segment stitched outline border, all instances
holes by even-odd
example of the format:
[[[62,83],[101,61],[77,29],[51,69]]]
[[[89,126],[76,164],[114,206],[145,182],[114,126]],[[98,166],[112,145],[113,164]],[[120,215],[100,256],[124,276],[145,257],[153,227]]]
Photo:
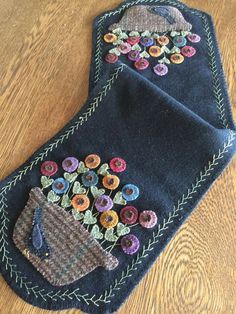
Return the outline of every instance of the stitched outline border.
[[[170,225],[183,209],[188,200],[192,199],[192,195],[196,193],[203,183],[211,173],[215,167],[228,151],[232,145],[235,138],[235,134],[232,130],[222,149],[219,150],[217,155],[213,155],[212,159],[196,179],[195,183],[192,186],[186,193],[182,195],[177,204],[169,214],[168,220],[164,219],[162,225],[158,224],[158,231],[153,233],[153,237],[149,240],[148,244],[143,246],[142,253],[138,254],[122,273],[119,280],[115,279],[114,284],[109,286],[111,287],[98,297],[94,295],[91,297],[87,294],[82,295],[78,293],[79,288],[71,292],[68,290],[64,291],[60,290],[53,294],[53,291],[46,292],[45,289],[39,289],[39,286],[32,286],[32,282],[26,282],[27,277],[19,277],[20,271],[15,270],[16,265],[10,263],[12,258],[7,255],[11,253],[6,249],[7,241],[7,224],[9,220],[6,209],[7,207],[5,193],[9,190],[29,171],[40,161],[51,151],[71,135],[88,119],[95,110],[99,103],[111,88],[120,71],[123,71],[123,65],[116,70],[108,81],[107,85],[103,86],[102,90],[94,100],[87,112],[82,115],[79,120],[54,142],[52,143],[30,163],[30,165],[21,170],[18,175],[3,188],[0,194],[1,198],[0,203],[0,216],[3,221],[0,231],[0,243],[2,243],[0,250],[3,254],[2,261],[6,261],[5,265],[6,269],[10,268],[10,277],[12,278],[14,273],[16,283],[19,281],[20,288],[25,287],[28,294],[33,293],[36,298],[41,297],[45,302],[47,297],[54,301],[76,298],[79,301],[83,300],[87,305],[91,302],[99,307],[99,303],[110,303],[110,299],[115,295],[114,292],[120,289],[120,286],[124,284],[126,278],[131,277],[131,272],[137,270],[137,266],[142,263],[142,259],[146,258],[149,252],[153,250],[152,246],[158,242],[164,231],[168,229]],[[179,3],[168,0],[138,0],[124,5],[116,11],[108,13],[101,17],[98,24],[98,34],[101,30],[103,20],[108,16],[115,15],[131,5],[140,3],[153,2],[161,3],[165,2],[173,5],[197,15],[203,19],[203,24],[206,35],[206,39],[208,47],[208,52],[210,60],[210,65],[213,75],[213,90],[216,100],[221,122],[225,128],[228,128],[228,124],[224,115],[224,100],[221,91],[218,69],[217,70],[215,53],[211,34],[207,19],[203,14],[192,10]],[[95,55],[96,71],[101,65],[101,61],[99,57],[99,50],[101,53],[101,41],[98,35],[98,41],[97,51]]]

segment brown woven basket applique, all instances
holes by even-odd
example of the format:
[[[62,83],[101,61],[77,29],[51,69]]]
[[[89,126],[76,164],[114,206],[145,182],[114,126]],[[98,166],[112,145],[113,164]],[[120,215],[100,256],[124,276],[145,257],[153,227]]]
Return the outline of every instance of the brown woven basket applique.
[[[134,31],[143,32],[147,30],[154,32],[162,32],[178,30],[187,31],[191,31],[192,25],[185,20],[181,12],[177,8],[170,6],[156,6],[142,5],[138,5],[130,8],[126,10],[120,22],[113,24],[109,27],[109,30],[113,30],[119,28],[125,31]]]
[[[15,244],[18,248],[50,283],[55,286],[62,286],[73,282],[89,273],[99,266],[101,266],[108,270],[114,269],[118,264],[118,260],[110,253],[104,250],[100,244],[94,238],[82,225],[79,221],[74,220],[73,216],[57,205],[47,200],[40,188],[33,188],[30,192],[29,199],[16,224],[14,229],[13,238]],[[47,242],[44,246],[44,251],[39,254],[34,254],[29,248],[29,236],[32,232],[32,226],[34,219],[35,209],[42,209],[41,224],[43,227],[43,236]],[[40,237],[35,244],[40,246]],[[33,231],[37,232],[37,227]]]

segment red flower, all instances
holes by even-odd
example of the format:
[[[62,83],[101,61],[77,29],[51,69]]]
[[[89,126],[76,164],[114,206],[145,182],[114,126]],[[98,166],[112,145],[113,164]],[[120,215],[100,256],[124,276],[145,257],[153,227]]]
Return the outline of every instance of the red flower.
[[[41,168],[41,170],[40,168],[42,174],[46,176],[51,176],[55,174],[58,170],[58,166],[56,162],[52,161],[46,161],[42,163]]]
[[[127,206],[123,208],[122,208],[120,212],[120,216],[123,223],[126,224],[133,224],[137,221],[138,217],[138,211],[135,207],[131,206]]]

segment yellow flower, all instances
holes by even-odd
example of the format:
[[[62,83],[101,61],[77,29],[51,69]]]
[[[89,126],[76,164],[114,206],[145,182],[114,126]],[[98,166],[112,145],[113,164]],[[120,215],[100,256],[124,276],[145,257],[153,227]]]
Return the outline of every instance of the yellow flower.
[[[100,217],[100,222],[103,227],[107,229],[115,227],[118,224],[119,220],[117,213],[113,210],[109,210],[104,212],[103,212]]]

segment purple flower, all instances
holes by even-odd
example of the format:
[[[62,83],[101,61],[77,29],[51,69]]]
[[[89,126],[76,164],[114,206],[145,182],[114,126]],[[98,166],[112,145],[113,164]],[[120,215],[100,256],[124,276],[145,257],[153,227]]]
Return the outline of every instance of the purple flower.
[[[95,204],[96,209],[100,212],[104,212],[109,210],[113,207],[113,203],[112,199],[108,196],[106,195],[102,195],[100,196],[96,199]]]
[[[125,235],[127,236],[122,237],[121,242],[121,246],[124,252],[125,253],[131,255],[135,254],[139,249],[140,245],[140,243],[138,239],[135,235],[131,234]]]
[[[146,37],[142,37],[140,41],[140,42],[143,46],[148,47],[153,45],[154,41],[152,38]]]
[[[128,55],[128,59],[132,61],[136,61],[140,59],[140,52],[136,50],[137,51],[130,51]]]
[[[69,158],[64,159],[62,163],[62,166],[64,170],[70,173],[76,170],[78,166],[78,159],[77,159],[74,157],[67,157]]]
[[[154,67],[153,68],[153,69],[156,75],[157,74],[159,76],[163,76],[167,74],[168,72],[168,67],[164,64],[158,64]]]

